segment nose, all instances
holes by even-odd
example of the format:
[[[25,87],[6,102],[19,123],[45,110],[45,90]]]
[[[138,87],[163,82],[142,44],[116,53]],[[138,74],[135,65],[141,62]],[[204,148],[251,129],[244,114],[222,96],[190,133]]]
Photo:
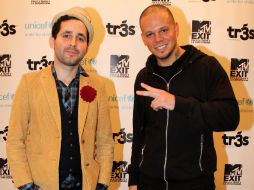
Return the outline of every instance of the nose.
[[[70,45],[72,46],[76,46],[76,43],[77,41],[75,37],[72,37],[70,40]]]
[[[162,41],[163,39],[162,35],[159,33],[155,33],[154,37],[155,41]]]

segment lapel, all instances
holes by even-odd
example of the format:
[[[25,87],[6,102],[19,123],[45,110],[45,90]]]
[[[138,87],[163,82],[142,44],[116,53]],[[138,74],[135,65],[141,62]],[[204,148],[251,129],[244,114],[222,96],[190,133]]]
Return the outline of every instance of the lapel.
[[[88,112],[88,107],[89,103],[84,101],[81,97],[80,94],[80,89],[85,86],[88,85],[89,85],[90,81],[89,77],[85,77],[82,75],[80,75],[80,80],[78,96],[79,97],[78,114],[78,129],[79,139],[81,139],[82,134],[85,124],[86,117]]]
[[[48,66],[48,67],[43,70],[42,69],[42,74],[40,79],[41,85],[42,83],[42,88],[46,97],[46,100],[48,104],[53,117],[55,121],[56,125],[59,130],[59,131],[61,135],[61,118],[59,101],[58,96],[57,90],[54,78],[51,71],[51,66]]]

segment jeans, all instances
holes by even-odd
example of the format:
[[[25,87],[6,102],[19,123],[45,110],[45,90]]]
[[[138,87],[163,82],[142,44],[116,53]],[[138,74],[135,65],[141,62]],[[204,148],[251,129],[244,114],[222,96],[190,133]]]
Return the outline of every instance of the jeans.
[[[167,180],[168,182],[168,187],[164,179],[155,179],[145,175],[141,174],[140,173],[139,179],[138,190],[215,190],[214,177],[213,175],[203,176],[197,178],[186,180]]]

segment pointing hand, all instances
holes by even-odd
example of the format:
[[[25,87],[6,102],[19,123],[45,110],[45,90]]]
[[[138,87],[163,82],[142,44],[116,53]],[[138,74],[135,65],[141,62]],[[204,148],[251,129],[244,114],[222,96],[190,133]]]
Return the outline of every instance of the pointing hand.
[[[168,92],[161,89],[155,88],[148,85],[144,83],[141,83],[141,86],[145,89],[144,91],[140,90],[136,91],[136,94],[142,96],[146,96],[154,98],[152,102],[151,103],[151,107],[156,111],[157,111],[164,108],[169,110],[173,110],[175,106],[175,96],[172,94]]]

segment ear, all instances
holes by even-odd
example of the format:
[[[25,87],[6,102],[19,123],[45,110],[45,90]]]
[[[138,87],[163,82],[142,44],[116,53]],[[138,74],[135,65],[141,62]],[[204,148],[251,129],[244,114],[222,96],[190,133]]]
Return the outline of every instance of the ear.
[[[146,44],[146,42],[145,37],[143,33],[141,33],[141,37],[144,44],[145,46]]]
[[[53,50],[54,48],[54,43],[55,39],[51,36],[50,35],[49,41],[49,45]]]

